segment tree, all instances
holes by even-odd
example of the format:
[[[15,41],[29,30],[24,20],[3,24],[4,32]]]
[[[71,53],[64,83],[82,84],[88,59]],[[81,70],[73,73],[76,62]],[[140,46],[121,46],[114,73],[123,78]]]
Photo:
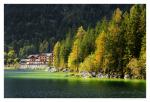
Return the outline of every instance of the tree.
[[[26,57],[25,52],[24,46],[23,48],[20,48],[19,53],[19,57],[21,58],[25,58]]]
[[[139,58],[141,61],[142,66],[145,66],[146,62],[146,35],[145,35],[142,40],[142,45],[140,54],[140,58]]]
[[[60,61],[59,52],[60,54],[60,42],[57,42],[54,47],[53,54],[54,52],[54,65],[57,69],[59,67]]]
[[[14,60],[16,57],[15,51],[12,49],[10,50],[9,51],[7,55],[8,56],[8,60],[7,61],[9,65],[14,64],[15,64],[15,61]]]
[[[73,45],[72,50],[69,56],[68,61],[68,66],[71,70],[79,72],[77,71],[79,71],[78,68],[81,61],[81,56],[82,58],[81,51],[81,45],[80,47],[84,34],[85,36],[86,32],[83,28],[82,26],[80,27],[79,27],[76,35],[75,38]]]
[[[93,29],[89,27],[86,34],[84,34],[83,38],[80,44],[80,54],[81,58],[80,56],[80,61],[83,62],[84,58],[88,57],[87,56],[95,51],[95,41],[96,35],[95,37],[94,29]]]
[[[126,66],[128,63],[131,57],[130,52],[128,45],[127,41],[128,43],[128,40],[127,39],[130,32],[129,31],[130,27],[129,26],[130,19],[128,18],[130,17],[128,12],[125,12],[123,15],[123,20],[121,24],[121,32],[120,32],[122,36],[123,34],[123,38],[120,44],[122,45],[123,52],[122,53],[123,58],[122,61],[123,61],[122,66],[122,67],[125,72]]]
[[[90,54],[92,55],[87,56],[82,64],[81,62],[79,66],[80,70],[79,68],[80,72],[83,71],[85,71],[94,72],[92,71],[97,72],[97,69],[95,67],[95,63],[94,62],[95,58],[94,54]]]
[[[79,39],[78,39],[74,41],[72,50],[69,56],[68,61],[68,66],[71,70],[76,71],[78,71],[79,59]]]
[[[146,79],[146,36],[145,34],[142,40],[142,45],[140,55],[139,61],[141,69],[141,73],[140,73],[143,79]]]
[[[20,48],[19,55],[18,57],[21,58],[26,58],[27,56],[36,52],[36,49],[34,45],[32,44],[28,45],[27,45],[22,48]]]
[[[118,41],[121,41],[122,37],[120,35],[120,28],[122,17],[122,12],[118,7],[114,12],[113,17],[112,15],[112,19],[109,23],[108,30],[106,34],[106,42],[105,46],[104,61],[104,65],[103,65],[105,70],[112,73],[115,71],[119,71],[121,66],[121,58],[122,56],[120,54],[122,50],[122,48],[119,43],[121,43]]]
[[[133,78],[143,79],[145,76],[142,76],[143,72],[143,69],[140,65],[140,61],[136,58],[132,58],[127,65],[127,69],[128,67],[131,71],[131,74]],[[141,72],[142,72],[142,73],[141,74]]]
[[[146,41],[146,19],[145,6],[143,5],[135,5],[131,7],[130,14],[125,16],[126,24],[127,24],[126,29],[124,32],[126,32],[125,35],[125,42],[126,46],[125,53],[125,58],[124,62],[127,66],[128,67],[124,69],[130,68],[131,72],[131,73],[133,76],[134,77],[141,78],[145,79],[146,77],[146,46],[145,47]]]
[[[94,54],[95,54],[95,65],[97,69],[98,70],[102,70],[103,66],[103,59],[105,51],[105,44],[106,36],[105,38],[106,34],[104,31],[100,33],[95,42],[96,46],[96,50]]]
[[[68,32],[66,39],[61,41],[60,44],[61,42],[60,47],[60,51],[57,53],[59,53],[58,58],[59,56],[59,67],[63,68],[67,68],[68,66],[68,57],[71,51],[71,47],[72,43],[71,38],[69,33]]]
[[[59,56],[59,61],[60,59],[59,65],[61,68],[65,68],[65,52],[66,54],[65,49],[64,41],[61,41],[60,49]]]
[[[45,39],[40,45],[39,48],[39,52],[42,53],[47,53],[49,49],[48,50],[49,44]]]
[[[129,21],[129,25],[128,30],[125,37],[126,38],[127,48],[129,51],[128,51],[132,58],[133,57],[138,58],[140,54],[141,44],[142,38],[144,33],[141,33],[141,30],[144,30],[140,28],[142,28],[141,23],[140,25],[141,20],[140,15],[141,17],[141,13],[142,7],[141,9],[140,5],[134,5],[130,10]],[[143,26],[145,25],[143,24],[142,24]]]
[[[62,49],[63,53],[64,63],[64,67],[67,68],[68,66],[68,58],[71,51],[72,41],[70,33],[68,33],[63,45],[65,47],[62,47],[63,51]]]

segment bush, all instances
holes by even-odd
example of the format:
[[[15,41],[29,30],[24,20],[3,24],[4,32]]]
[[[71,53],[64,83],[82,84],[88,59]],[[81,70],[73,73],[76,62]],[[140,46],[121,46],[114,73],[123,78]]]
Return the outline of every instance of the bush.
[[[89,56],[85,58],[84,62],[79,65],[79,69],[80,73],[82,71],[88,71],[89,72],[98,70],[95,68],[94,59],[94,55],[89,55]]]
[[[131,70],[132,78],[141,79],[145,79],[145,77],[146,73],[144,69],[146,69],[142,66],[144,65],[140,63],[142,62],[136,58],[132,58],[127,65],[127,69],[128,68]]]

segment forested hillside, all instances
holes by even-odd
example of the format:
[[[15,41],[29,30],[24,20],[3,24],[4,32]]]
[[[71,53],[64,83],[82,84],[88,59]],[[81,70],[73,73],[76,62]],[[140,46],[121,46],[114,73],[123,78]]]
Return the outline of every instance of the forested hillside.
[[[130,78],[145,79],[146,77],[146,12],[145,5],[133,5],[129,11],[123,11],[119,8],[115,9],[110,19],[109,20],[104,17],[100,22],[99,21],[95,27],[90,27],[89,25],[88,29],[82,26],[78,28],[73,38],[72,38],[68,35],[65,40],[59,41],[55,44],[54,49],[54,66],[59,69],[66,68],[73,72],[85,73],[89,72],[90,73],[99,73],[100,78],[101,77],[106,76],[104,77],[117,78]]]
[[[120,8],[123,11],[128,11],[131,6],[132,5],[88,5],[84,4],[82,5],[78,4],[68,5],[59,5],[61,4],[53,5],[55,4],[47,5],[26,5],[21,4],[21,5],[14,4],[8,5],[10,4],[5,4],[4,11],[4,38],[5,60],[5,64],[15,62],[19,60],[20,58],[24,58],[30,54],[44,52],[50,52],[53,50],[54,44],[58,41],[66,38],[66,35],[70,35],[70,37],[73,37],[79,27],[82,26],[86,30],[90,27],[95,27],[99,20],[100,21],[104,16],[108,20],[109,20],[113,12],[116,8]]]

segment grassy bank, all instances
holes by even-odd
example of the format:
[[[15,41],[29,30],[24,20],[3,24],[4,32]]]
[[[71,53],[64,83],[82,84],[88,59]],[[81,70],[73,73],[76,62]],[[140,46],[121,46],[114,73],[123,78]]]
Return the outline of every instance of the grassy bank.
[[[139,80],[133,79],[135,80],[131,79],[108,79],[104,78],[102,79],[93,77],[91,78],[83,78],[81,77],[69,76],[73,73],[68,72],[70,73],[64,72],[57,72],[53,73],[39,70],[29,71],[24,71],[12,70],[8,69],[10,70],[5,70],[5,76],[3,77],[8,78],[23,79],[55,79],[60,80],[58,79],[71,80],[69,81],[73,80],[77,80],[88,81],[97,81],[95,80],[99,81],[97,80],[106,81],[127,81],[127,82],[131,81],[134,82],[132,81],[137,82],[147,82],[144,80]]]
[[[7,70],[16,70],[16,68],[14,67],[9,67],[5,66],[4,69]]]

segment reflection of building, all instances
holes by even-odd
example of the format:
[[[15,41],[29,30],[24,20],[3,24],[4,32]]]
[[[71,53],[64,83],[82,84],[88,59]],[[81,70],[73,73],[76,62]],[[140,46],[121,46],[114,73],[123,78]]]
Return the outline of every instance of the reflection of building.
[[[21,59],[20,63],[20,67],[21,69],[28,68],[34,69],[35,68],[43,68],[48,67],[48,64],[51,63],[52,65],[53,61],[53,53],[42,53],[40,54],[36,54],[30,55],[26,58],[28,59]]]

